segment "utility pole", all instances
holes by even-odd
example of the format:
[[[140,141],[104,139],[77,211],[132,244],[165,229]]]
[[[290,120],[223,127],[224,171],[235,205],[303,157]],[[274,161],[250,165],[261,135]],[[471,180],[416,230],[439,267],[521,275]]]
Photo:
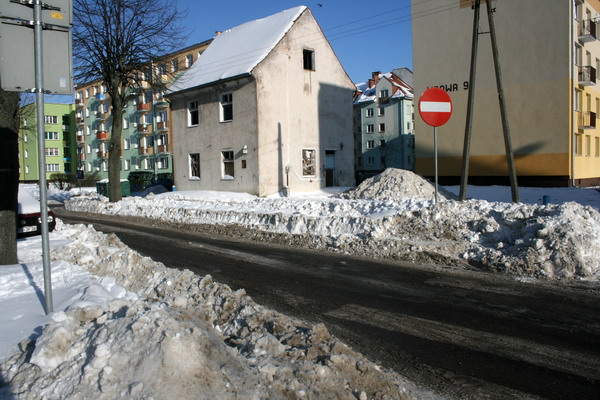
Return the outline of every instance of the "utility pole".
[[[505,146],[505,152],[507,160],[509,177],[511,185],[512,202],[520,202],[518,190],[512,145],[503,89],[495,29],[491,0],[487,0],[486,5],[492,48],[499,103]],[[472,48],[471,64],[465,135],[461,176],[461,185],[459,195],[461,201],[466,199],[466,189],[468,177],[469,160],[472,125],[474,94],[478,42],[480,6],[481,0],[475,0],[474,7],[474,18]]]

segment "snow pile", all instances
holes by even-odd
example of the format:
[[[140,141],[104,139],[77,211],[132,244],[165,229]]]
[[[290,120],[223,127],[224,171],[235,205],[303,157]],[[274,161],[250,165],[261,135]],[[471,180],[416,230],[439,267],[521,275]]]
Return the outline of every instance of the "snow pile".
[[[200,277],[189,271],[172,270],[127,248],[113,235],[105,235],[78,224],[69,228],[60,225],[60,233],[73,242],[52,251],[52,259],[79,264],[93,274],[114,277],[117,284],[136,294],[117,296],[104,303],[82,302],[63,312],[56,312],[38,339],[21,343],[22,353],[13,355],[0,366],[0,373],[6,385],[0,389],[0,397],[27,399],[51,398],[70,399],[90,398],[103,399],[125,398],[192,399],[267,399],[280,398],[397,399],[422,397],[396,374],[384,371],[330,335],[324,325],[311,326],[255,304],[242,290],[232,291],[228,286],[214,282],[210,276]]]
[[[398,200],[411,199],[432,199],[435,195],[435,187],[428,181],[411,171],[393,168],[388,168],[380,174],[366,180],[355,188],[343,194],[341,197],[351,199],[375,199],[379,200],[390,199]],[[444,196],[438,193],[438,199],[445,200]]]
[[[81,198],[64,203],[67,210],[143,218],[184,229],[197,230],[273,242],[371,257],[469,267],[518,276],[552,279],[598,279],[600,275],[600,254],[591,250],[600,247],[600,215],[595,208],[571,202],[558,205],[519,204],[478,200],[459,201],[449,200],[433,204],[431,184],[409,171],[389,169],[340,198],[260,198],[248,196],[231,198],[195,197],[180,192],[154,196],[145,199],[127,198],[117,203],[109,203],[105,198]]]

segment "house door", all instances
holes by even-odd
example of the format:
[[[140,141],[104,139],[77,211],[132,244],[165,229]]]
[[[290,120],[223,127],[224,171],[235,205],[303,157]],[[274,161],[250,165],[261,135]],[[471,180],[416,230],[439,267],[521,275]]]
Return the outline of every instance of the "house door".
[[[325,150],[325,187],[335,186],[334,178],[335,164],[335,151],[331,150]]]

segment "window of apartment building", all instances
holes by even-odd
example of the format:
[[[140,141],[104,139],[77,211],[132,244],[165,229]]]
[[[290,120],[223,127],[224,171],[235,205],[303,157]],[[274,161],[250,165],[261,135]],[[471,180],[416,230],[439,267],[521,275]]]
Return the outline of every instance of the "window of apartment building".
[[[381,90],[379,94],[379,98],[385,98],[389,97],[389,91],[386,89],[382,89],[384,90]]]
[[[45,155],[48,156],[59,156],[59,149],[57,148],[45,148]]]
[[[123,146],[124,150],[126,150],[130,149],[131,142],[129,138],[127,138],[123,140]]]
[[[155,160],[151,158],[147,158],[146,160],[145,158],[145,164],[144,168],[147,169],[151,170],[154,169],[155,165]]]
[[[368,140],[367,143],[367,149],[374,149],[375,147],[375,141],[373,140]]]
[[[583,135],[579,134],[576,134],[575,147],[575,154],[581,157],[583,149]]]
[[[585,156],[587,157],[591,156],[591,139],[590,135],[586,135],[585,138]]]
[[[26,148],[24,151],[24,158],[27,159],[28,159],[28,151]]]
[[[59,136],[58,132],[45,132],[45,139],[48,140],[59,140]]]
[[[29,174],[29,167],[27,164],[25,167],[25,174]]]
[[[128,117],[124,117],[123,120],[123,129],[128,129],[129,127],[129,122]]]
[[[102,171],[107,172],[108,170],[108,162],[102,162]]]
[[[379,126],[379,132],[385,132],[385,123],[380,123]]]
[[[234,179],[234,154],[233,150],[224,150],[221,152],[222,158],[222,179]]]
[[[574,99],[574,110],[577,111],[581,111],[581,101],[582,93],[580,90],[576,89],[575,88]]]
[[[379,106],[378,109],[378,115],[380,116],[384,116],[385,114],[385,110],[383,106]]]
[[[124,170],[128,171],[129,169],[130,171],[131,165],[131,161],[129,159],[125,159],[124,162]]]
[[[185,56],[185,64],[186,68],[188,68],[192,66],[194,60],[193,59],[193,54],[189,54]]]
[[[86,167],[87,172],[92,172],[92,166],[91,162],[87,162]]]
[[[166,64],[162,63],[157,66],[157,74],[160,75],[166,75],[167,71],[167,67]]]
[[[200,157],[199,153],[190,153],[189,156],[189,175],[190,179],[200,179]]]
[[[85,89],[85,97],[86,99],[89,98],[90,92],[89,93],[89,88],[87,89]]]
[[[373,133],[374,131],[374,124],[367,124],[366,127],[366,133]]]
[[[29,135],[25,134],[23,136],[23,140],[26,144],[28,141],[28,136]]]
[[[188,102],[188,126],[197,126],[199,123],[199,104],[197,100],[192,101]]]
[[[91,145],[87,144],[86,147],[86,152],[87,154],[91,154]]]
[[[383,139],[381,139],[379,143],[380,147],[385,147],[386,145],[386,141]]]
[[[376,165],[375,164],[375,157],[371,156],[367,157],[367,165],[372,166]]]
[[[595,138],[595,157],[600,157],[600,138],[596,137]]]
[[[227,122],[233,120],[233,93],[228,93],[226,94],[222,94],[220,104],[221,113],[220,118],[221,116],[221,122]]]
[[[50,115],[46,115],[45,114],[44,119],[45,124],[58,124],[58,118],[59,117]]]
[[[374,113],[374,109],[372,108],[367,108],[366,111],[366,117],[373,117]]]
[[[303,66],[305,70],[310,70],[314,71],[315,69],[315,55],[313,50],[305,49],[303,51]]]
[[[582,48],[580,45],[576,44],[574,44],[574,55],[573,53],[574,58],[574,62],[575,66],[582,66]]]
[[[178,59],[173,59],[171,62],[171,72],[177,72],[179,70],[179,66]]]
[[[302,149],[302,172],[303,176],[316,176],[316,149]]]
[[[99,94],[98,93],[98,88],[99,87],[95,86],[93,88],[93,95]]]
[[[158,169],[168,169],[169,167],[168,157],[159,157],[158,160],[158,166],[157,164]]]
[[[59,164],[55,163],[49,163],[51,164],[46,164],[46,171],[49,172],[60,172],[60,168]]]

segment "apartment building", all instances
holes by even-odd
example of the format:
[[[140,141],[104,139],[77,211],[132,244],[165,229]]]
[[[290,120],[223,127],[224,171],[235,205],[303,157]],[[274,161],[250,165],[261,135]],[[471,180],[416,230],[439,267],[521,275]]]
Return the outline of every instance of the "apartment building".
[[[173,146],[173,138],[170,127],[171,117],[169,105],[165,100],[162,92],[153,91],[150,83],[151,79],[159,79],[167,85],[182,74],[196,61],[212,41],[208,40],[171,53],[157,60],[150,67],[153,71],[140,71],[143,86],[132,97],[125,109],[123,125],[121,164],[121,178],[126,179],[131,171],[145,171],[157,174],[172,174],[173,170],[172,150]],[[87,173],[96,172],[102,178],[107,178],[108,166],[108,154],[112,119],[110,107],[110,99],[101,80],[77,86],[75,97],[75,110],[78,169],[83,170]]]
[[[413,91],[411,86],[399,76],[404,76],[407,80],[412,81],[412,72],[407,68],[398,68],[389,73],[373,72],[371,77],[366,82],[356,84],[357,89],[354,102],[355,140],[355,160],[357,181],[361,181],[381,172],[389,167],[414,170],[414,124]]]
[[[600,115],[600,90],[595,76],[600,65],[600,47],[597,24],[600,8],[600,0],[500,0],[491,2],[496,29],[499,57],[517,175],[520,185],[559,186],[590,186],[600,184],[600,133],[596,121]],[[441,11],[427,2],[412,0],[413,24],[413,50],[416,100],[429,87],[441,87],[449,93],[453,103],[453,115],[449,122],[438,129],[440,183],[457,184],[460,180],[466,119],[474,9],[474,0],[456,0]],[[486,2],[482,0],[475,88],[469,175],[469,182],[477,184],[508,184],[508,171],[488,24]],[[416,117],[416,172],[426,176],[433,176],[433,130]]]
[[[44,127],[45,143],[46,177],[49,181],[53,173],[74,173],[77,167],[76,157],[74,105],[70,104],[44,103]],[[39,180],[39,171],[36,104],[32,103],[23,107],[20,113],[21,124],[19,132],[19,182],[35,182]]]

